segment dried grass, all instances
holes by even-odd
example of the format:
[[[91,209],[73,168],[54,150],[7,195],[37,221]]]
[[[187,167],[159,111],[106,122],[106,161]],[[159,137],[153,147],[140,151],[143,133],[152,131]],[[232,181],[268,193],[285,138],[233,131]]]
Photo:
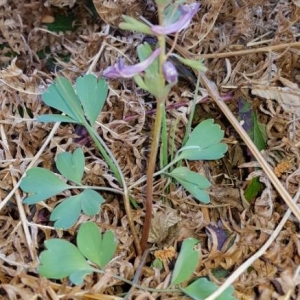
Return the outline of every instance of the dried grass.
[[[74,287],[66,280],[56,283],[37,276],[38,255],[43,249],[44,240],[55,237],[71,239],[80,224],[89,219],[85,215],[68,231],[55,230],[49,220],[49,214],[59,199],[55,196],[45,204],[27,207],[20,204],[24,196],[18,188],[19,181],[28,167],[39,165],[49,169],[53,169],[53,159],[62,151],[82,147],[86,157],[85,183],[91,185],[115,185],[105,162],[100,158],[92,145],[83,146],[74,144],[74,129],[71,125],[63,126],[37,123],[32,119],[50,110],[42,104],[40,94],[57,75],[63,75],[72,80],[92,69],[97,75],[120,56],[124,56],[128,63],[136,61],[135,48],[144,38],[137,34],[126,34],[107,27],[104,21],[94,17],[84,1],[34,1],[0,1],[0,87],[0,167],[0,298],[9,299],[121,299],[118,295],[129,290],[128,286],[112,277],[115,273],[132,281],[141,260],[135,256],[132,238],[122,202],[117,195],[107,193],[105,203],[100,214],[92,218],[103,230],[112,229],[116,234],[119,244],[116,256],[104,275],[88,276],[83,285]],[[166,179],[156,179],[154,189],[154,215],[161,221],[174,210],[171,222],[157,222],[155,246],[141,273],[139,283],[145,287],[164,287],[169,284],[173,261],[166,265],[166,272],[159,272],[149,267],[155,253],[173,245],[178,255],[176,245],[186,237],[195,237],[201,241],[203,260],[195,272],[195,276],[207,276],[219,285],[226,279],[217,279],[213,270],[220,268],[227,270],[229,276],[224,286],[232,281],[239,299],[299,299],[299,267],[300,259],[299,220],[293,215],[288,215],[288,206],[278,192],[278,188],[263,171],[258,172],[253,170],[258,165],[245,157],[245,148],[240,137],[215,103],[209,101],[197,106],[198,121],[208,117],[216,118],[225,131],[230,153],[220,162],[190,163],[192,169],[206,175],[213,182],[211,205],[201,205],[181,188],[171,184],[169,190],[165,189]],[[237,113],[237,99],[242,97],[251,101],[261,121],[266,124],[268,139],[263,159],[270,164],[289,198],[294,197],[299,189],[299,148],[300,142],[299,103],[300,62],[299,57],[300,8],[299,1],[243,1],[205,0],[192,25],[180,35],[177,50],[187,57],[204,57],[208,69],[207,78],[216,84],[215,94],[227,94],[230,90],[233,100],[227,104],[233,114]],[[135,86],[131,80],[110,81],[110,93],[104,110],[99,117],[99,131],[119,161],[130,187],[146,173],[153,116],[145,113],[155,108],[153,99]],[[188,116],[193,85],[181,85],[172,92],[167,104],[171,107],[184,101],[185,106],[168,110],[170,129],[177,121],[175,147],[180,146]],[[44,17],[72,9],[78,26],[74,32],[54,33],[46,29]],[[245,181],[258,173],[265,189],[249,206],[241,197]],[[128,299],[188,299],[180,295],[151,293],[133,288]],[[132,188],[132,195],[141,208],[144,199],[144,184]],[[144,211],[140,209],[133,211],[137,232],[142,230]],[[50,71],[46,64],[49,57],[57,59],[57,68]],[[36,54],[48,46],[51,52],[42,59]],[[222,245],[218,231],[226,232],[228,238]],[[202,91],[204,96],[213,96],[206,86]],[[60,57],[70,54],[70,61],[66,62]],[[270,236],[274,240],[266,248]],[[107,5],[109,1],[97,1]]]

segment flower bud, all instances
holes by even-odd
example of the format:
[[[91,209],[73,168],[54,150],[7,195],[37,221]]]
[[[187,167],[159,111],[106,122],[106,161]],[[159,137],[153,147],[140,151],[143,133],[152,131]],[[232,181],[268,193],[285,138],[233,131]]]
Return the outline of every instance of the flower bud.
[[[163,65],[163,72],[165,79],[168,83],[176,83],[178,79],[178,74],[177,70],[172,62],[168,61],[165,61]]]

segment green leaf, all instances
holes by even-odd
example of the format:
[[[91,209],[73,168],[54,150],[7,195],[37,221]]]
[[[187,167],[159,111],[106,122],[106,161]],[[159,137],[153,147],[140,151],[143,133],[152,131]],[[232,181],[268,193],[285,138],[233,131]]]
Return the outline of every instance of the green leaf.
[[[135,31],[147,34],[152,35],[152,32],[149,26],[131,17],[123,15],[124,16],[122,16],[125,22],[121,22],[119,25],[119,28],[123,30]]]
[[[80,216],[82,210],[86,214],[91,216],[99,213],[100,211],[101,205],[104,201],[101,195],[93,190],[88,189],[77,195],[72,196],[65,200],[61,203],[55,207],[51,214],[50,219],[51,221],[55,221],[54,228],[59,228],[66,229],[72,227]]]
[[[205,299],[218,289],[218,286],[213,283],[205,278],[199,278],[191,284],[185,288],[181,288],[181,291],[195,300],[203,300]],[[230,285],[218,298],[217,296],[216,300],[236,300],[236,298],[232,295],[234,292],[234,288]]]
[[[162,98],[168,95],[169,88],[168,87],[169,85],[164,88],[164,84],[163,86],[164,81],[162,80],[161,79],[159,74],[155,75],[153,75],[148,72],[145,73],[144,80],[145,84],[147,87],[149,92],[157,98],[159,97],[163,97]]]
[[[64,200],[58,205],[55,208],[52,212],[50,218],[51,221],[55,221],[54,226],[56,228],[63,229],[67,229],[72,227],[78,219],[80,217],[81,211],[81,194],[78,195],[72,196]]]
[[[259,122],[258,123],[257,115],[254,111],[252,115],[253,119],[253,141],[259,151],[267,149],[266,148],[267,136],[266,129],[266,125]]]
[[[23,200],[25,204],[34,204],[47,199],[62,192],[71,187],[56,176],[50,171],[46,169],[37,167],[31,169],[26,172],[26,176],[22,180],[20,186],[23,191],[29,194],[29,196]]]
[[[256,197],[263,189],[263,184],[260,182],[258,177],[256,177],[251,179],[247,187],[244,192],[245,199],[249,202],[251,202],[252,199],[256,198]]]
[[[144,89],[144,90],[149,92],[149,90],[142,77],[143,76],[141,76],[138,74],[133,77],[136,83],[140,88]]]
[[[184,147],[179,150],[180,154],[179,153],[178,159],[202,160],[206,160],[217,159],[221,158],[227,150],[227,145],[219,142],[224,138],[224,132],[221,130],[219,125],[214,123],[213,119],[208,119],[198,124],[196,128],[192,131]]]
[[[82,123],[82,118],[83,120],[84,115],[79,99],[74,90],[71,84],[67,79],[62,77],[58,77],[54,83],[49,86],[48,90],[41,96],[45,104],[58,110],[64,113],[68,116],[72,118],[75,122]]]
[[[77,237],[77,243],[78,247],[85,257],[92,262],[96,264],[100,267],[104,267],[112,258],[116,250],[117,246],[117,242],[114,235],[113,231],[107,231],[102,235],[98,227],[95,223],[91,222],[87,222],[81,225]]]
[[[199,262],[200,256],[199,241],[196,239],[192,238],[188,238],[183,241],[179,255],[176,261],[175,267],[173,272],[171,284],[179,284],[189,279],[197,266]],[[198,247],[195,246],[198,245]]]
[[[84,190],[83,193],[79,194],[81,195],[81,208],[85,214],[89,215],[90,216],[97,214],[100,212],[100,205],[105,202],[102,196],[94,190],[88,189],[89,190]]]
[[[57,122],[74,123],[78,123],[78,121],[74,120],[73,119],[69,117],[64,115],[53,114],[49,114],[47,115],[42,115],[37,118],[37,121],[40,122],[45,122],[43,123],[50,122]]]
[[[76,246],[65,240],[57,239],[52,239],[45,242],[45,247],[48,249],[41,252],[40,259],[41,264],[38,268],[38,273],[42,276],[47,278],[56,279],[61,279],[70,276],[71,281],[75,284],[82,284],[84,276],[93,272],[93,269],[87,262]]]
[[[257,115],[255,111],[252,109],[251,104],[242,98],[240,98],[238,102],[239,109],[238,113],[240,118],[243,122],[243,127],[251,138],[258,149],[259,150],[265,150],[266,148],[267,135],[266,132],[266,126],[258,121]]]
[[[75,17],[74,14],[67,14],[69,15],[63,14],[56,14],[55,17],[55,21],[52,23],[46,24],[47,27],[49,31],[58,32],[74,31],[76,28],[76,26],[74,26]]]
[[[197,146],[191,148],[189,147],[184,147],[180,149],[181,153],[179,154],[178,159],[197,160],[212,160],[221,158],[226,153],[228,149],[227,145],[222,143],[218,143],[207,148],[201,150],[201,148]]]
[[[145,42],[137,47],[137,52],[140,62],[141,62],[147,59],[152,53],[153,52],[152,49],[149,44]],[[146,74],[149,75],[156,77],[158,74],[158,59],[156,58],[153,62],[145,71]]]
[[[92,75],[93,74],[89,74],[78,78],[75,85],[76,91],[84,110],[85,114],[91,125],[93,125],[97,119],[98,116],[102,109],[106,99],[108,91],[108,86],[104,78],[97,80],[96,76]]]
[[[203,176],[195,172],[191,171],[186,167],[179,167],[174,169],[171,173],[166,173],[167,175],[172,177],[178,181],[182,186],[198,200],[203,203],[209,203],[210,201],[209,195],[203,190],[207,188],[211,185],[209,181]]]
[[[175,57],[176,57],[180,62],[187,66],[202,72],[206,72],[207,70],[207,69],[203,63],[203,59],[197,60],[193,60],[182,58],[181,56],[174,54],[171,55]]]
[[[63,152],[58,155],[56,162],[56,166],[60,173],[66,178],[80,185],[81,183],[82,177],[84,172],[85,160],[83,152],[81,148],[77,148],[73,153],[74,154],[67,152]]]

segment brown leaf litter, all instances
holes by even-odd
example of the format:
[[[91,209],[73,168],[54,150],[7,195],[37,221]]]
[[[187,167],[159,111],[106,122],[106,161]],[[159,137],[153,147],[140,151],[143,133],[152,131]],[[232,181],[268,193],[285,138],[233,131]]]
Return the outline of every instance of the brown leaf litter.
[[[51,111],[42,103],[40,95],[58,74],[73,81],[87,72],[97,55],[93,71],[100,76],[103,69],[122,55],[130,63],[136,61],[135,49],[143,40],[144,36],[134,33],[124,33],[115,27],[124,5],[136,3],[143,8],[135,12],[146,12],[145,17],[154,23],[156,16],[150,1],[100,1],[100,18],[92,13],[91,6],[86,1],[39,1],[1,0],[0,5],[0,102],[1,106],[0,115],[0,299],[121,299],[121,294],[129,291],[130,287],[111,276],[115,274],[132,281],[139,267],[140,258],[136,257],[123,203],[117,195],[107,193],[103,195],[107,200],[98,216],[90,218],[83,215],[72,229],[64,231],[56,230],[49,221],[49,214],[60,198],[54,196],[45,203],[34,206],[24,206],[20,203],[25,196],[17,189],[19,180],[31,163],[53,170],[55,157],[62,151],[71,151],[78,147],[83,149],[86,159],[85,184],[115,186],[114,178],[92,143],[80,144],[73,143],[76,136],[74,126],[67,124],[53,129],[53,124],[36,123],[33,118]],[[180,34],[177,50],[189,58],[203,56],[207,67],[207,77],[216,84],[218,92],[231,98],[226,104],[234,114],[238,113],[237,101],[241,98],[250,102],[267,131],[267,149],[262,153],[290,195],[294,197],[299,189],[300,139],[299,106],[300,61],[299,56],[300,8],[299,1],[293,0],[244,1],[204,0],[198,13],[190,27]],[[245,144],[203,88],[201,97],[208,97],[208,101],[197,105],[195,120],[199,122],[206,118],[214,118],[223,128],[229,148],[228,154],[220,161],[188,163],[191,169],[207,176],[213,185],[210,191],[212,202],[207,206],[196,201],[180,187],[163,178],[155,178],[153,219],[157,227],[152,229],[150,254],[142,271],[138,283],[144,287],[161,288],[168,286],[172,269],[182,241],[187,237],[197,238],[201,243],[202,260],[195,271],[195,276],[207,276],[214,282],[221,284],[249,258],[260,250],[278,225],[288,208],[257,163],[248,157]],[[143,223],[144,184],[133,186],[146,172],[153,116],[145,113],[155,108],[154,99],[136,86],[132,80],[115,80],[110,82],[110,90],[106,105],[98,120],[97,129],[117,157],[131,189],[131,195],[140,206],[133,211],[136,228],[140,234]],[[69,240],[75,235],[79,225],[88,220],[96,222],[102,230],[111,229],[115,232],[119,245],[114,260],[107,266],[105,275],[90,275],[81,286],[71,286],[67,280],[53,281],[37,276],[38,255],[44,248],[43,244],[46,239],[57,237]],[[246,270],[234,282],[237,299],[300,299],[299,270],[300,258],[299,221],[292,214],[270,247]],[[174,146],[179,149],[185,130],[195,83],[189,81],[174,88],[168,100],[168,128],[175,133]],[[56,13],[63,14],[72,11],[76,25],[73,32],[51,32],[46,28],[45,16],[55,17]],[[243,194],[246,181],[258,175],[265,189],[252,203],[246,203]],[[180,294],[168,293],[162,294],[133,288],[128,299],[189,299]],[[166,258],[163,270],[152,268],[151,264],[155,257]],[[56,67],[48,67],[51,59],[57,61]],[[216,275],[219,269],[227,274],[220,278]],[[43,150],[43,144],[48,137],[51,141]],[[61,58],[65,55],[71,57],[68,62]],[[177,107],[173,105],[182,102],[186,105]],[[116,12],[111,19],[113,5]],[[106,22],[115,26],[107,28]],[[44,50],[45,56],[37,55]],[[129,116],[136,116],[129,120],[125,120]]]

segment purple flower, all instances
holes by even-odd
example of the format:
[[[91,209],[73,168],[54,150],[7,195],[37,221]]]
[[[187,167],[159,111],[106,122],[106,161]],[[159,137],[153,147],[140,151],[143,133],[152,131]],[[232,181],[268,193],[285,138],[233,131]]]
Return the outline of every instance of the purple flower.
[[[179,5],[179,10],[181,14],[178,20],[172,24],[169,24],[165,26],[161,26],[157,25],[151,27],[151,31],[155,34],[165,35],[177,32],[179,32],[184,29],[187,28],[195,14],[196,14],[200,6],[200,3],[193,3],[189,5]]]
[[[177,70],[172,62],[168,61],[165,61],[163,65],[163,73],[165,78],[168,83],[176,83],[178,79],[178,74]]]
[[[103,76],[107,78],[130,78],[142,72],[148,68],[160,53],[161,49],[159,48],[152,52],[152,53],[148,58],[141,62],[137,64],[130,66],[125,66],[122,59],[120,57],[116,64],[107,68],[103,71]]]

